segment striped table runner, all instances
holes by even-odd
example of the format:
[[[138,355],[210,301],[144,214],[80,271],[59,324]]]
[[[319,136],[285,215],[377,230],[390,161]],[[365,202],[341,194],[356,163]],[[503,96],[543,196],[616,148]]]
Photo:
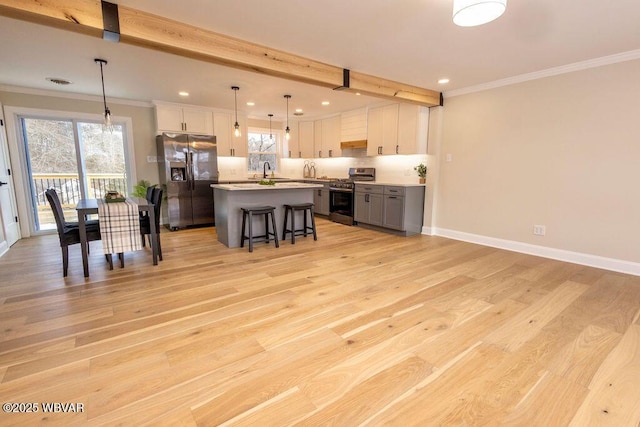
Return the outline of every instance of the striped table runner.
[[[141,250],[142,246],[140,234],[139,212],[137,203],[127,199],[123,202],[107,203],[102,199],[98,199],[98,211],[102,245],[105,254],[109,254],[127,252]]]

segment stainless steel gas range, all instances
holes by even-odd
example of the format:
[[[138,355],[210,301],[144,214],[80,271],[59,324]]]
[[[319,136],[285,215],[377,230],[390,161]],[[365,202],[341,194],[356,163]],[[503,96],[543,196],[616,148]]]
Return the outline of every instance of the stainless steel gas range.
[[[329,218],[330,220],[348,225],[354,225],[354,195],[355,181],[375,181],[375,168],[349,168],[349,178],[345,179],[334,180],[330,182],[330,213]]]

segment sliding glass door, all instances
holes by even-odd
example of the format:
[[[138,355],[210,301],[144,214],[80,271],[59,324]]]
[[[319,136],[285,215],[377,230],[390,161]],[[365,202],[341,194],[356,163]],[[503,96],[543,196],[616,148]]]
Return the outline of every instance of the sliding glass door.
[[[66,221],[77,221],[75,206],[80,198],[98,198],[103,196],[107,190],[118,190],[123,194],[127,194],[128,183],[125,153],[124,126],[120,124],[114,126],[113,132],[103,131],[102,124],[70,119],[53,119],[29,117],[20,117],[31,191],[31,203],[33,214],[34,231],[56,229],[55,220],[44,193],[46,189],[53,188],[57,191],[63,208]]]

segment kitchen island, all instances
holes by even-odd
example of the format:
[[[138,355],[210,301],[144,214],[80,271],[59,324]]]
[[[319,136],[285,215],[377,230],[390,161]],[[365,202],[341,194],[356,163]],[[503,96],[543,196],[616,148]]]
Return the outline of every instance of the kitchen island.
[[[282,235],[284,214],[283,204],[313,203],[313,190],[319,188],[323,188],[322,184],[315,184],[295,182],[278,182],[274,185],[261,185],[257,183],[217,184],[212,184],[214,201],[216,228],[218,241],[230,248],[239,247],[242,222],[241,207],[275,206],[275,218],[279,239]],[[264,221],[260,218],[254,220],[254,235],[264,234]]]

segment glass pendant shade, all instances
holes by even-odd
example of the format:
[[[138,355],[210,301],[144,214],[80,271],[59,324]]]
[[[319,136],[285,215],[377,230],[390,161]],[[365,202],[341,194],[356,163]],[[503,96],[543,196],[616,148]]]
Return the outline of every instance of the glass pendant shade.
[[[237,92],[240,88],[236,86],[232,86],[231,89],[234,90],[234,99],[235,113],[234,134],[235,137],[240,137],[241,135],[240,126],[238,122],[237,105]]]
[[[287,106],[286,121],[285,138],[287,140],[291,139],[290,138],[290,130],[288,122],[288,114],[289,104],[289,100],[291,97],[291,95],[284,95],[287,101],[286,100]]]
[[[502,15],[506,9],[507,0],[454,0],[453,5],[453,20],[456,25],[465,27],[478,26],[493,21]]]
[[[110,111],[106,103],[106,97],[104,81],[103,66],[107,64],[107,60],[96,58],[93,60],[100,65],[101,78],[103,101],[104,108],[103,121],[103,131],[105,130],[113,133],[113,127],[111,115]]]

